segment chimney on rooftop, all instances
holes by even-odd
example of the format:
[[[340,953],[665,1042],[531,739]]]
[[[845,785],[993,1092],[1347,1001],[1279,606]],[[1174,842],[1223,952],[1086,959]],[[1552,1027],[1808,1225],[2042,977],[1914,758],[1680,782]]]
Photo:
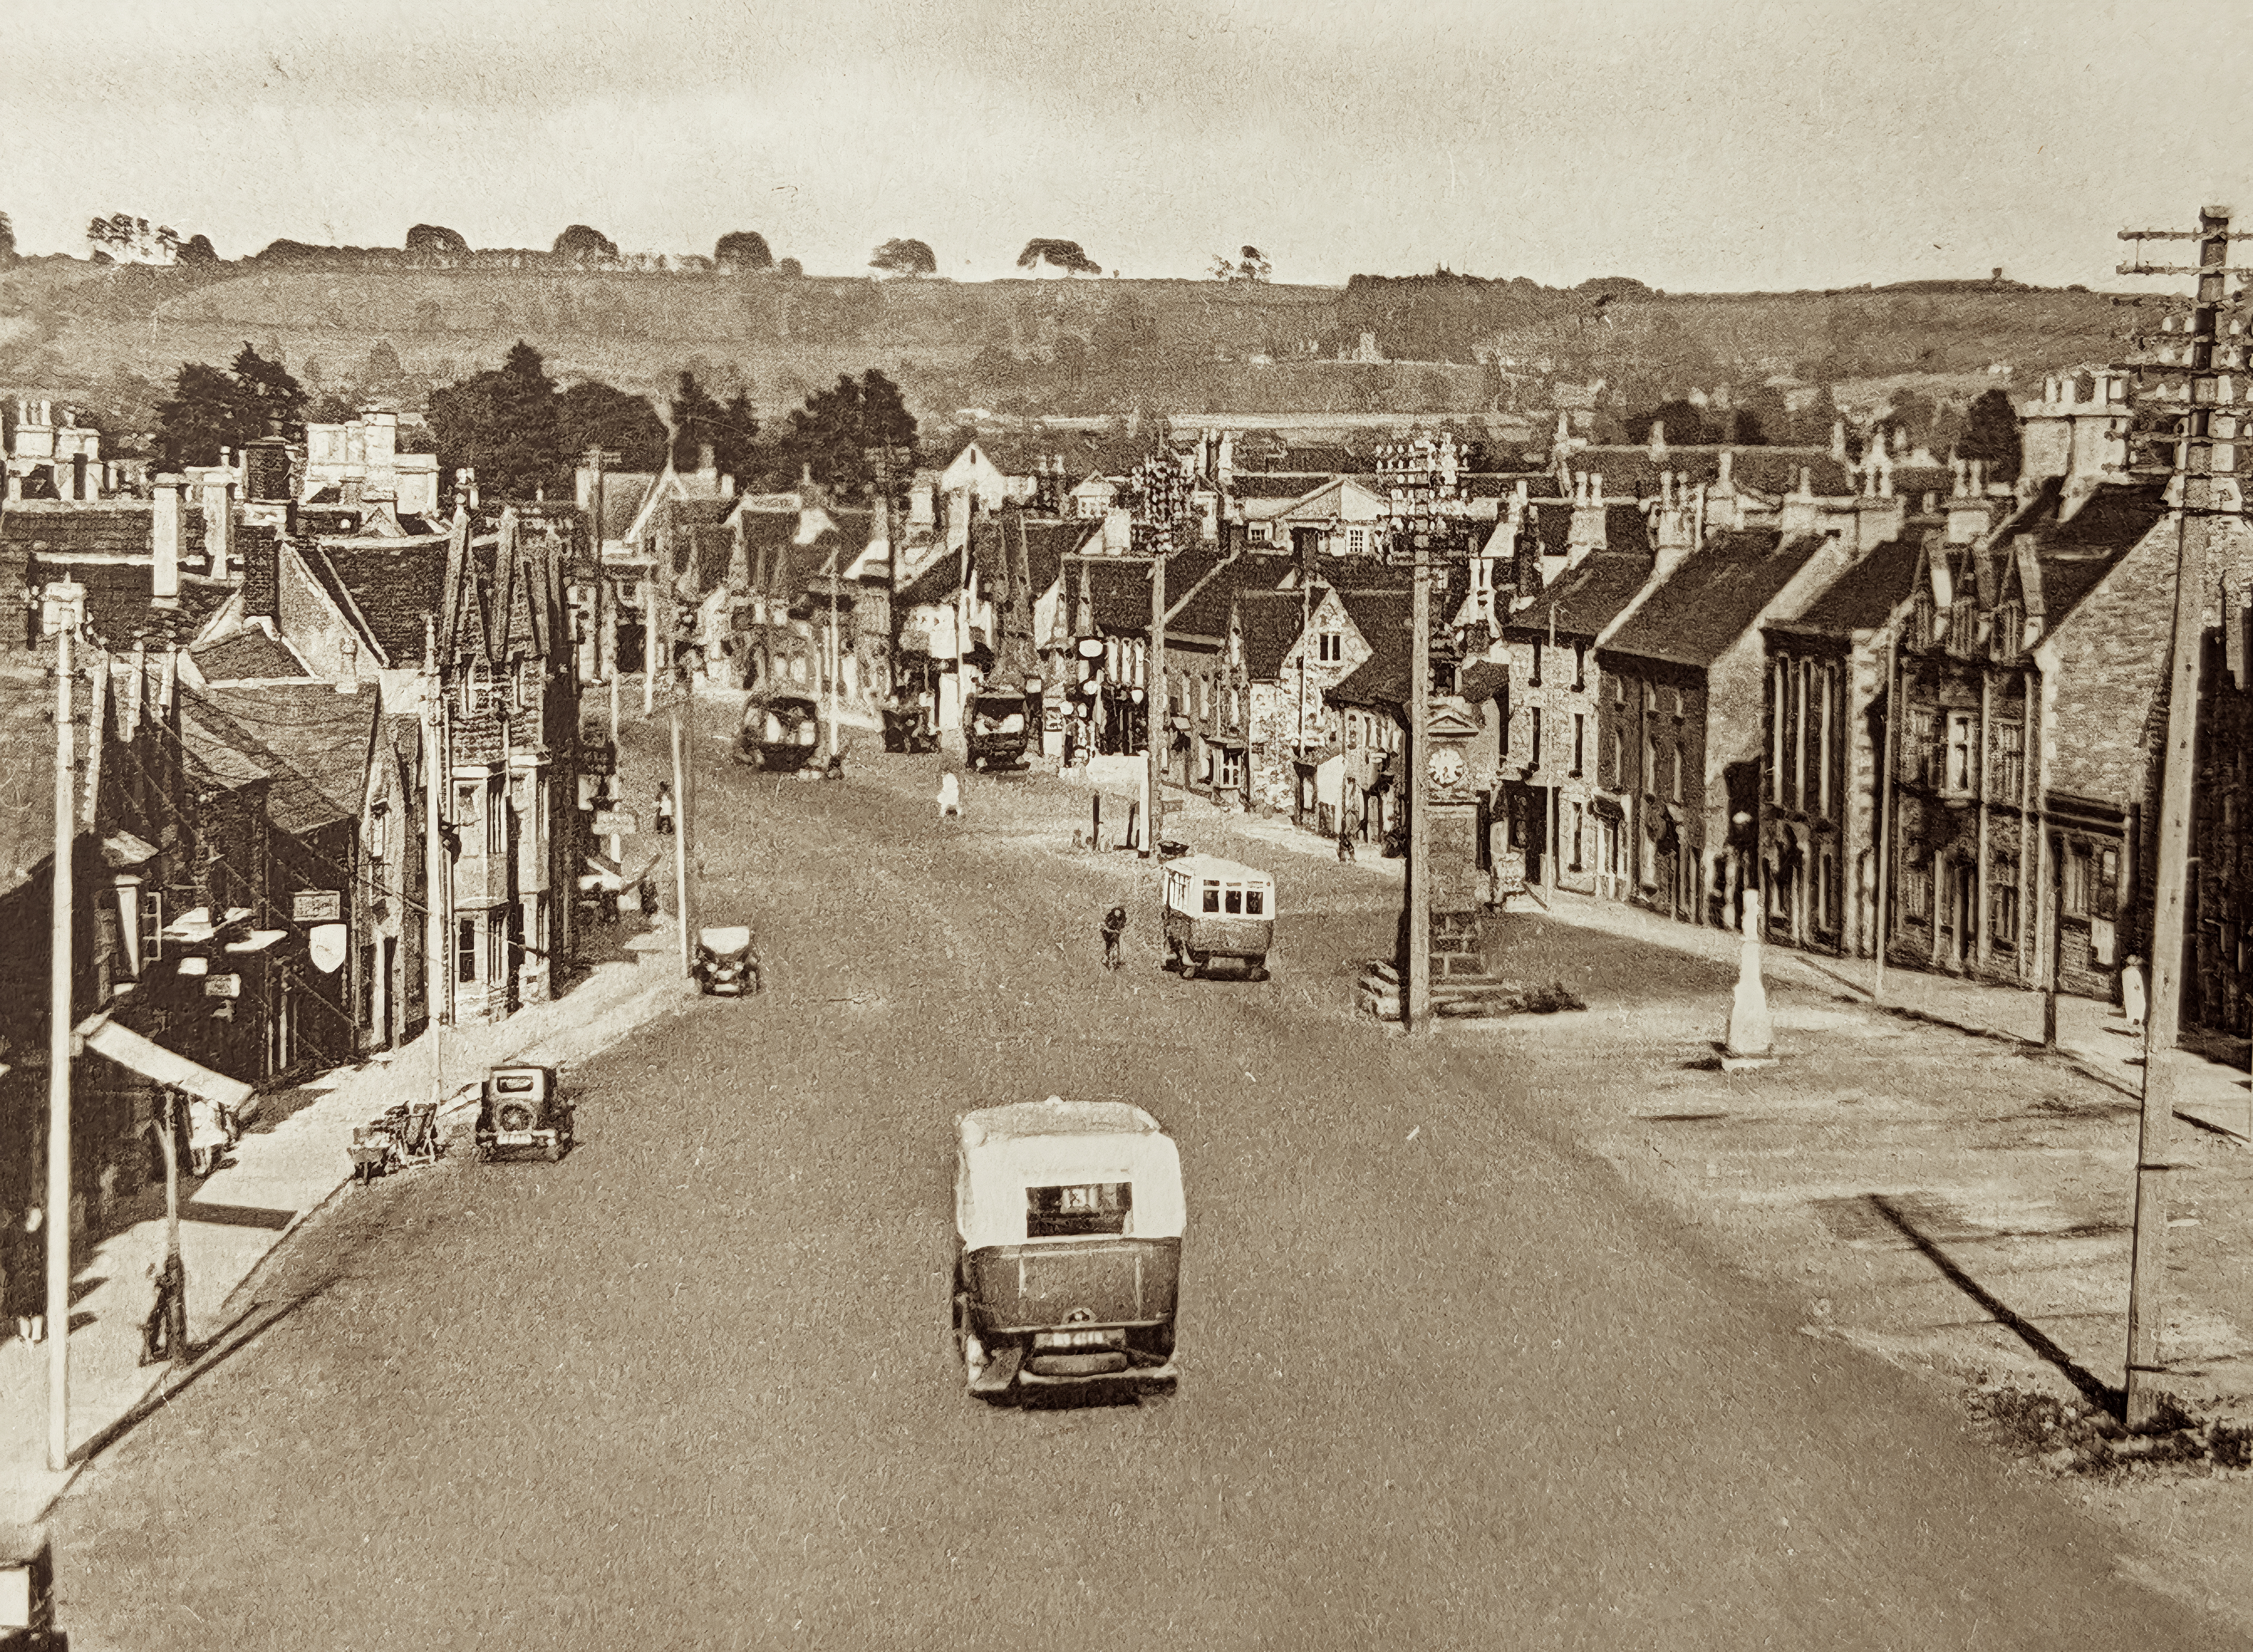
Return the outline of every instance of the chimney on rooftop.
[[[1834,420],[1831,436],[1830,450],[1831,457],[1842,465],[1848,462],[1848,455],[1845,420]]]
[[[1649,436],[1649,456],[1653,462],[1663,462],[1667,453],[1664,422],[1655,419],[1650,425]]]
[[[166,473],[155,479],[151,522],[152,599],[156,607],[177,608],[179,598],[179,565],[183,540],[183,513],[182,494],[186,482],[181,475]]]
[[[234,484],[226,470],[206,471],[201,488],[208,575],[216,580],[233,577]]]

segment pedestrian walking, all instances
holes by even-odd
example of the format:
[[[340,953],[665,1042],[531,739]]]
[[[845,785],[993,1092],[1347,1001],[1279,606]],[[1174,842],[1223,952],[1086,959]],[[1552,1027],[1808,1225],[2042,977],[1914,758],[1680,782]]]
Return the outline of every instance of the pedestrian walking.
[[[1337,860],[1342,863],[1354,863],[1357,858],[1354,842],[1349,831],[1341,826],[1336,838],[1336,849]]]
[[[1116,971],[1123,967],[1121,944],[1128,919],[1124,905],[1111,908],[1101,923],[1101,931],[1105,950],[1104,965],[1106,969]]]
[[[656,829],[659,835],[673,836],[675,826],[675,805],[669,782],[660,781],[658,785],[655,808],[656,817]]]
[[[168,1358],[178,1360],[185,1355],[185,1271],[178,1255],[169,1253],[161,1265],[150,1270],[156,1285],[153,1307],[143,1327],[143,1348],[139,1363],[146,1365]]]
[[[2146,1013],[2146,990],[2143,961],[2139,955],[2131,954],[2126,960],[2121,974],[2122,1008],[2131,1032],[2140,1035],[2143,1031]]]

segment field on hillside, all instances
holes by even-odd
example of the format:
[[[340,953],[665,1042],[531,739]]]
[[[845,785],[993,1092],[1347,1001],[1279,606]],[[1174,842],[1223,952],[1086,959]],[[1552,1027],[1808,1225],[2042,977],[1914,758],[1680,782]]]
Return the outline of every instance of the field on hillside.
[[[1471,363],[1492,355],[1566,376],[1603,377],[1635,399],[1782,374],[1822,382],[2010,383],[2021,391],[2044,371],[2115,356],[2121,316],[2101,294],[1971,285],[1944,290],[1629,297],[1599,314],[1586,298],[1515,283],[1399,281],[1338,289],[1195,282],[1022,280],[980,283],[697,274],[289,268],[242,263],[195,269],[114,268],[45,258],[0,273],[0,382],[98,401],[104,386],[166,381],[184,360],[223,363],[247,340],[320,388],[359,383],[372,349],[389,345],[409,381],[436,385],[494,365],[520,337],[541,347],[559,380],[599,378],[629,390],[661,394],[686,366],[725,394],[743,387],[771,419],[840,373],[877,366],[901,381],[926,420],[966,407],[1092,413],[1139,402],[1171,412],[1469,413],[1493,405],[1501,387]],[[1442,362],[1342,363],[1332,359],[1366,331],[1382,353],[1445,357]]]

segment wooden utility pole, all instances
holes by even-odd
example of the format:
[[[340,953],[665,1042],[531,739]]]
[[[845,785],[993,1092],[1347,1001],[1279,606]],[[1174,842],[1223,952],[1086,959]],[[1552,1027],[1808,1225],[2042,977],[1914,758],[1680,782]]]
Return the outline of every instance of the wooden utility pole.
[[[1167,556],[1171,547],[1171,521],[1162,526],[1152,557],[1150,653],[1146,704],[1147,803],[1140,817],[1140,855],[1147,860],[1157,855],[1163,820],[1163,753],[1169,731],[1170,714],[1166,666]]]
[[[1898,635],[1887,645],[1886,744],[1881,757],[1878,812],[1879,815],[1875,894],[1873,902],[1874,961],[1872,1001],[1881,1002],[1885,991],[1891,881],[1893,787],[1897,749],[1906,721],[1903,714]]]
[[[1415,535],[1410,659],[1410,747],[1404,767],[1402,791],[1408,808],[1407,928],[1403,1006],[1403,1029],[1411,1035],[1428,1033],[1432,1021],[1430,977],[1431,888],[1425,779],[1430,675],[1430,533],[1419,530]]]
[[[46,1332],[49,1347],[48,1462],[50,1469],[59,1474],[68,1467],[69,1335],[71,1310],[71,1061],[73,1024],[72,989],[75,763],[73,700],[72,616],[63,611],[57,631],[52,870],[52,875],[47,1176],[45,1216],[45,1230]]]
[[[655,701],[655,680],[658,668],[659,642],[658,609],[659,584],[652,561],[652,575],[644,583],[645,632],[643,714],[646,717],[653,712]]]
[[[676,674],[676,682],[668,701],[672,764],[677,816],[673,835],[676,882],[676,902],[680,934],[679,947],[684,973],[694,973],[694,952],[691,928],[688,869],[688,848],[694,812],[691,806],[682,724],[682,701],[689,697],[689,687],[686,679]]]
[[[2180,374],[2181,415],[2173,468],[2179,493],[2175,602],[2152,934],[2141,1121],[2137,1168],[2124,1419],[2131,1428],[2153,1420],[2165,1397],[2161,1342],[2167,1226],[2166,1182],[2177,1086],[2176,1049],[2179,1031],[2202,634],[2202,589],[2215,500],[2212,414],[2218,389],[2214,349],[2226,276],[2228,260],[2229,208],[2203,207],[2196,233],[2122,232],[2123,240],[2196,239],[2199,261],[2192,268],[2123,264],[2121,275],[2196,274],[2197,289],[2180,363],[2171,347],[2157,370]]]

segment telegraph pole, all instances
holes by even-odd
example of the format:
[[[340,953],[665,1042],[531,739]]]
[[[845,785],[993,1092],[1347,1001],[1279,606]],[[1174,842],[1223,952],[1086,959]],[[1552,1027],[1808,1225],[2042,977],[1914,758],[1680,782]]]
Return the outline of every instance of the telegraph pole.
[[[1892,890],[1892,791],[1898,746],[1905,721],[1902,713],[1899,636],[1887,645],[1886,745],[1881,756],[1881,770],[1878,802],[1876,883],[1873,903],[1874,961],[1872,996],[1873,1003],[1883,1001],[1888,942],[1888,909]]]
[[[673,694],[668,697],[671,753],[677,818],[673,833],[677,910],[680,932],[679,947],[684,973],[693,974],[694,954],[690,926],[688,869],[689,862],[688,845],[694,812],[690,805],[682,724],[681,701],[690,696],[690,686],[682,673],[676,673]]]
[[[2200,256],[2194,267],[2121,264],[2120,275],[2196,275],[2198,287],[2180,354],[2170,342],[2158,363],[2138,363],[2145,370],[2181,375],[2173,399],[2181,405],[2173,470],[2179,492],[2175,603],[2154,899],[2141,1119],[2136,1181],[2124,1420],[2131,1427],[2152,1421],[2164,1398],[2161,1338],[2167,1226],[2166,1177],[2173,1134],[2197,723],[2202,632],[2201,596],[2215,501],[2212,412],[2218,394],[2215,341],[2226,275],[2248,273],[2227,268],[2230,209],[2208,206],[2195,233],[2123,231],[2122,240],[2196,240]]]
[[[71,1063],[73,1021],[72,1012],[75,736],[73,723],[72,613],[59,603],[50,610],[57,615],[54,787],[51,924],[49,1119],[45,1209],[46,1328],[49,1349],[48,1459],[50,1469],[59,1474],[68,1467],[68,1399],[70,1314]]]
[[[1163,819],[1163,752],[1171,719],[1166,668],[1166,571],[1171,530],[1170,524],[1160,531],[1163,536],[1153,547],[1151,584],[1150,659],[1146,701],[1147,804],[1142,812],[1140,856],[1147,861],[1157,855]]]
[[[1403,1029],[1411,1035],[1428,1034],[1432,1020],[1430,982],[1430,854],[1425,805],[1430,666],[1430,534],[1419,531],[1415,534],[1410,672],[1410,748],[1405,767],[1406,795],[1408,803],[1407,940],[1403,1000]]]

